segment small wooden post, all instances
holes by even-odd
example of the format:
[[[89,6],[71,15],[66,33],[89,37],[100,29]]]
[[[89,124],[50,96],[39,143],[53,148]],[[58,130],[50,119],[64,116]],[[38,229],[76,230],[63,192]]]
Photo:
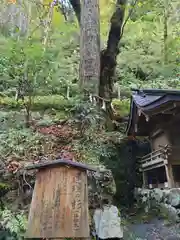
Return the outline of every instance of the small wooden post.
[[[87,170],[94,171],[95,170],[86,166],[86,165],[70,161],[62,160],[56,160],[49,162],[36,164],[32,166],[27,167],[28,170],[34,169],[38,169],[29,215],[28,224],[26,235],[26,238],[48,238],[52,239],[63,238],[87,238],[90,236],[89,231],[88,197],[87,182]]]
[[[142,171],[143,181],[143,188],[147,188],[148,186],[147,173],[144,171]]]
[[[172,165],[168,163],[169,164],[165,164],[165,168],[166,174],[168,185],[169,188],[173,188],[175,186],[173,173],[172,169]]]

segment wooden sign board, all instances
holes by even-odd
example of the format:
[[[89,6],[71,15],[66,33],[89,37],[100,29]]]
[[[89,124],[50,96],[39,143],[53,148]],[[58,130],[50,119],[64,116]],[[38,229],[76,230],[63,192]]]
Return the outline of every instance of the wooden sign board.
[[[89,238],[88,206],[87,177],[86,170],[83,170],[71,167],[61,166],[57,166],[55,167],[40,169],[39,170],[36,177],[36,181],[29,216],[26,237],[27,238]]]

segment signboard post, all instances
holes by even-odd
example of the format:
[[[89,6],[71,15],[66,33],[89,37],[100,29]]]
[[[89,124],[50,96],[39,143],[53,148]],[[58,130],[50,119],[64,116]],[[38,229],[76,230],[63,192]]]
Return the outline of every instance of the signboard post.
[[[26,238],[48,238],[52,239],[63,238],[87,238],[90,236],[89,231],[88,197],[87,180],[87,170],[94,171],[96,170],[86,167],[86,165],[65,160],[55,160],[55,161],[37,164],[27,167],[28,170],[34,169],[38,169],[29,215],[28,224],[26,235]]]

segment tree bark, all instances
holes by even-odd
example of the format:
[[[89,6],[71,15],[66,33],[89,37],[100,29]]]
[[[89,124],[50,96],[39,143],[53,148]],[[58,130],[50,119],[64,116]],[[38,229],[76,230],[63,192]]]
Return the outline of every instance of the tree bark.
[[[123,33],[124,23],[125,8],[127,3],[127,0],[117,0],[116,7],[114,12],[111,18],[111,24],[108,38],[107,47],[105,50],[101,51],[100,62],[100,81],[98,94],[102,100],[100,104],[104,107],[105,105],[104,111],[105,109],[108,125],[108,129],[112,129],[113,127],[112,121],[113,117],[113,112],[111,106],[111,105],[113,90],[114,79],[113,79],[115,71],[116,65],[116,60],[119,53],[119,43]],[[80,8],[79,9],[80,4],[80,0],[70,0],[71,3],[76,14],[76,16],[80,16],[84,12],[85,15],[84,9],[82,12]],[[85,2],[89,0],[84,0]]]
[[[124,19],[125,11],[127,0],[117,0],[116,7],[116,9],[111,18],[111,24],[108,38],[107,47],[106,49],[101,52],[101,62],[100,77],[99,96],[107,100],[106,103],[106,109],[107,125],[108,129],[112,130],[113,129],[113,125],[111,120],[113,120],[113,113],[111,105],[112,99],[114,81],[113,77],[114,77],[115,70],[117,62],[116,62],[118,54],[119,54],[119,43],[122,36],[122,32]]]
[[[164,42],[163,40],[164,44],[164,64],[167,64],[168,62],[168,4],[166,1],[164,8],[164,24],[163,28],[164,26],[164,31],[163,36],[164,34],[163,38]]]
[[[86,89],[89,92],[93,94],[98,94],[99,85],[100,71],[100,40],[99,7],[99,1],[97,0],[83,0],[81,6],[81,23],[80,46],[80,86],[82,90]]]

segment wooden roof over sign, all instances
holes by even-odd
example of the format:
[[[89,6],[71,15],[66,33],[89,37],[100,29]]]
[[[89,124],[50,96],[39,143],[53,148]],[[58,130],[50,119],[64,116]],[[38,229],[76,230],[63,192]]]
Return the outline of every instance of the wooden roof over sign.
[[[127,135],[148,136],[150,132],[155,125],[160,123],[169,121],[173,114],[180,112],[180,91],[176,90],[172,90],[150,89],[146,89],[142,90],[134,89],[133,90],[131,98],[131,103],[129,120],[127,128]]]
[[[96,169],[84,164],[78,162],[74,162],[70,160],[57,159],[57,160],[41,162],[39,163],[30,165],[26,167],[26,170],[30,170],[46,168],[52,167],[63,166],[68,166],[76,168],[83,170],[93,171],[97,171]]]

